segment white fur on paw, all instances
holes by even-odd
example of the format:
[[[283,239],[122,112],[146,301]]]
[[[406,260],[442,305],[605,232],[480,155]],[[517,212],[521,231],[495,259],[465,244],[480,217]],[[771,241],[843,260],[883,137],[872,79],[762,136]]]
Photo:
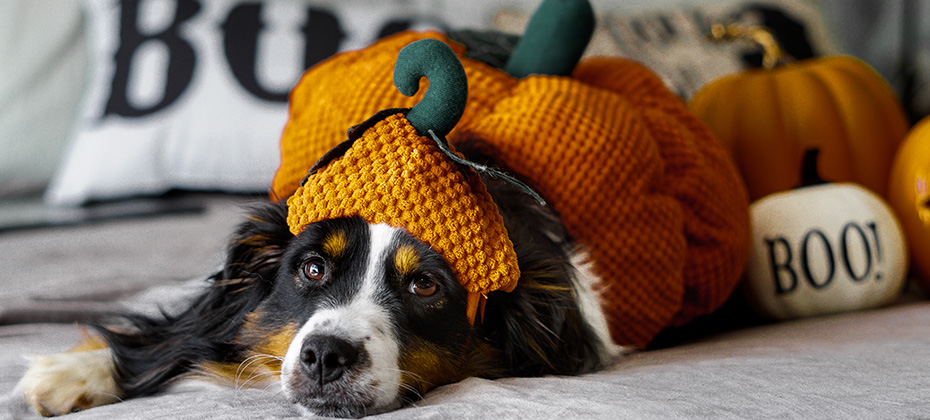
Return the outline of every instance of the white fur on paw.
[[[36,357],[16,387],[23,392],[26,402],[44,416],[55,416],[115,402],[119,400],[119,391],[113,377],[113,367],[109,349],[79,352]]]

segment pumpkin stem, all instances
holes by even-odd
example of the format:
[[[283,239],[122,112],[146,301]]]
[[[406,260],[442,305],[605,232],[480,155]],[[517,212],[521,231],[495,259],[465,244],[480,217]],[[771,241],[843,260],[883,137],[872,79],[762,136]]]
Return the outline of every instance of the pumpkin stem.
[[[455,127],[465,110],[468,93],[467,77],[462,65],[458,58],[448,45],[436,39],[422,39],[406,46],[399,52],[393,75],[394,84],[401,93],[407,96],[414,96],[419,89],[420,78],[426,77],[430,84],[423,98],[406,114],[406,118],[420,135],[426,135],[431,130],[443,137]]]
[[[830,183],[820,176],[817,168],[819,149],[813,148],[806,151],[802,162],[801,173],[801,183],[799,187],[800,188]]]
[[[781,48],[775,37],[769,29],[761,26],[747,26],[736,24],[730,24],[714,23],[711,28],[710,39],[717,41],[740,40],[749,40],[762,48],[763,52],[763,67],[769,70],[773,69],[779,65],[793,61],[795,60]]]
[[[594,12],[588,0],[544,0],[532,16],[523,35],[517,43],[513,53],[505,65],[504,70],[513,77],[522,78],[532,74],[563,76],[570,76],[592,37],[595,24]]]

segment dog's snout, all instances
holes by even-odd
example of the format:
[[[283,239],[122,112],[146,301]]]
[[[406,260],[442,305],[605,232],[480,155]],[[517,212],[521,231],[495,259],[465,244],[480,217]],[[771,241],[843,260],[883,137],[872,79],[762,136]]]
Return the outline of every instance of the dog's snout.
[[[307,375],[312,379],[318,381],[322,385],[337,380],[356,363],[358,356],[358,350],[357,346],[343,339],[328,335],[315,335],[307,338],[303,343],[300,361]]]

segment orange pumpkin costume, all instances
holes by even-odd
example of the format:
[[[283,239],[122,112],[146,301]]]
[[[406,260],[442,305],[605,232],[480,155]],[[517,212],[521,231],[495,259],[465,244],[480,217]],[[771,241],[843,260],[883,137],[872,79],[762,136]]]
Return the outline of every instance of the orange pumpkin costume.
[[[530,182],[561,216],[571,236],[589,251],[596,272],[601,278],[602,303],[614,340],[623,345],[645,345],[662,329],[687,322],[722,305],[738,282],[748,254],[748,205],[746,191],[730,158],[705,128],[655,75],[640,65],[620,58],[597,58],[580,61],[571,77],[532,75],[517,79],[498,69],[465,57],[466,48],[441,34],[405,32],[382,40],[362,50],[339,54],[307,71],[291,94],[290,117],[281,141],[282,163],[273,181],[272,196],[279,199],[293,196],[309,168],[328,151],[345,139],[345,130],[383,109],[411,107],[423,97],[424,87],[413,97],[402,96],[392,85],[392,67],[400,49],[414,41],[430,37],[448,44],[460,59],[468,80],[467,106],[459,122],[446,138],[453,144],[464,139],[479,138],[489,146],[487,151]]]

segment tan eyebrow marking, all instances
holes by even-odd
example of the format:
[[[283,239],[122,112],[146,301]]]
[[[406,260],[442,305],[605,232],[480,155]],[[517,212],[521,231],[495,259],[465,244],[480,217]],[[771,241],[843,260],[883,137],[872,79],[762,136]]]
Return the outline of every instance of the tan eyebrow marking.
[[[404,245],[398,248],[394,256],[394,264],[397,271],[402,275],[407,275],[413,273],[418,267],[420,263],[420,259],[419,256],[413,247],[409,245]]]
[[[346,248],[347,244],[347,238],[345,232],[339,230],[331,233],[323,242],[322,250],[331,257],[338,257],[342,255]]]

